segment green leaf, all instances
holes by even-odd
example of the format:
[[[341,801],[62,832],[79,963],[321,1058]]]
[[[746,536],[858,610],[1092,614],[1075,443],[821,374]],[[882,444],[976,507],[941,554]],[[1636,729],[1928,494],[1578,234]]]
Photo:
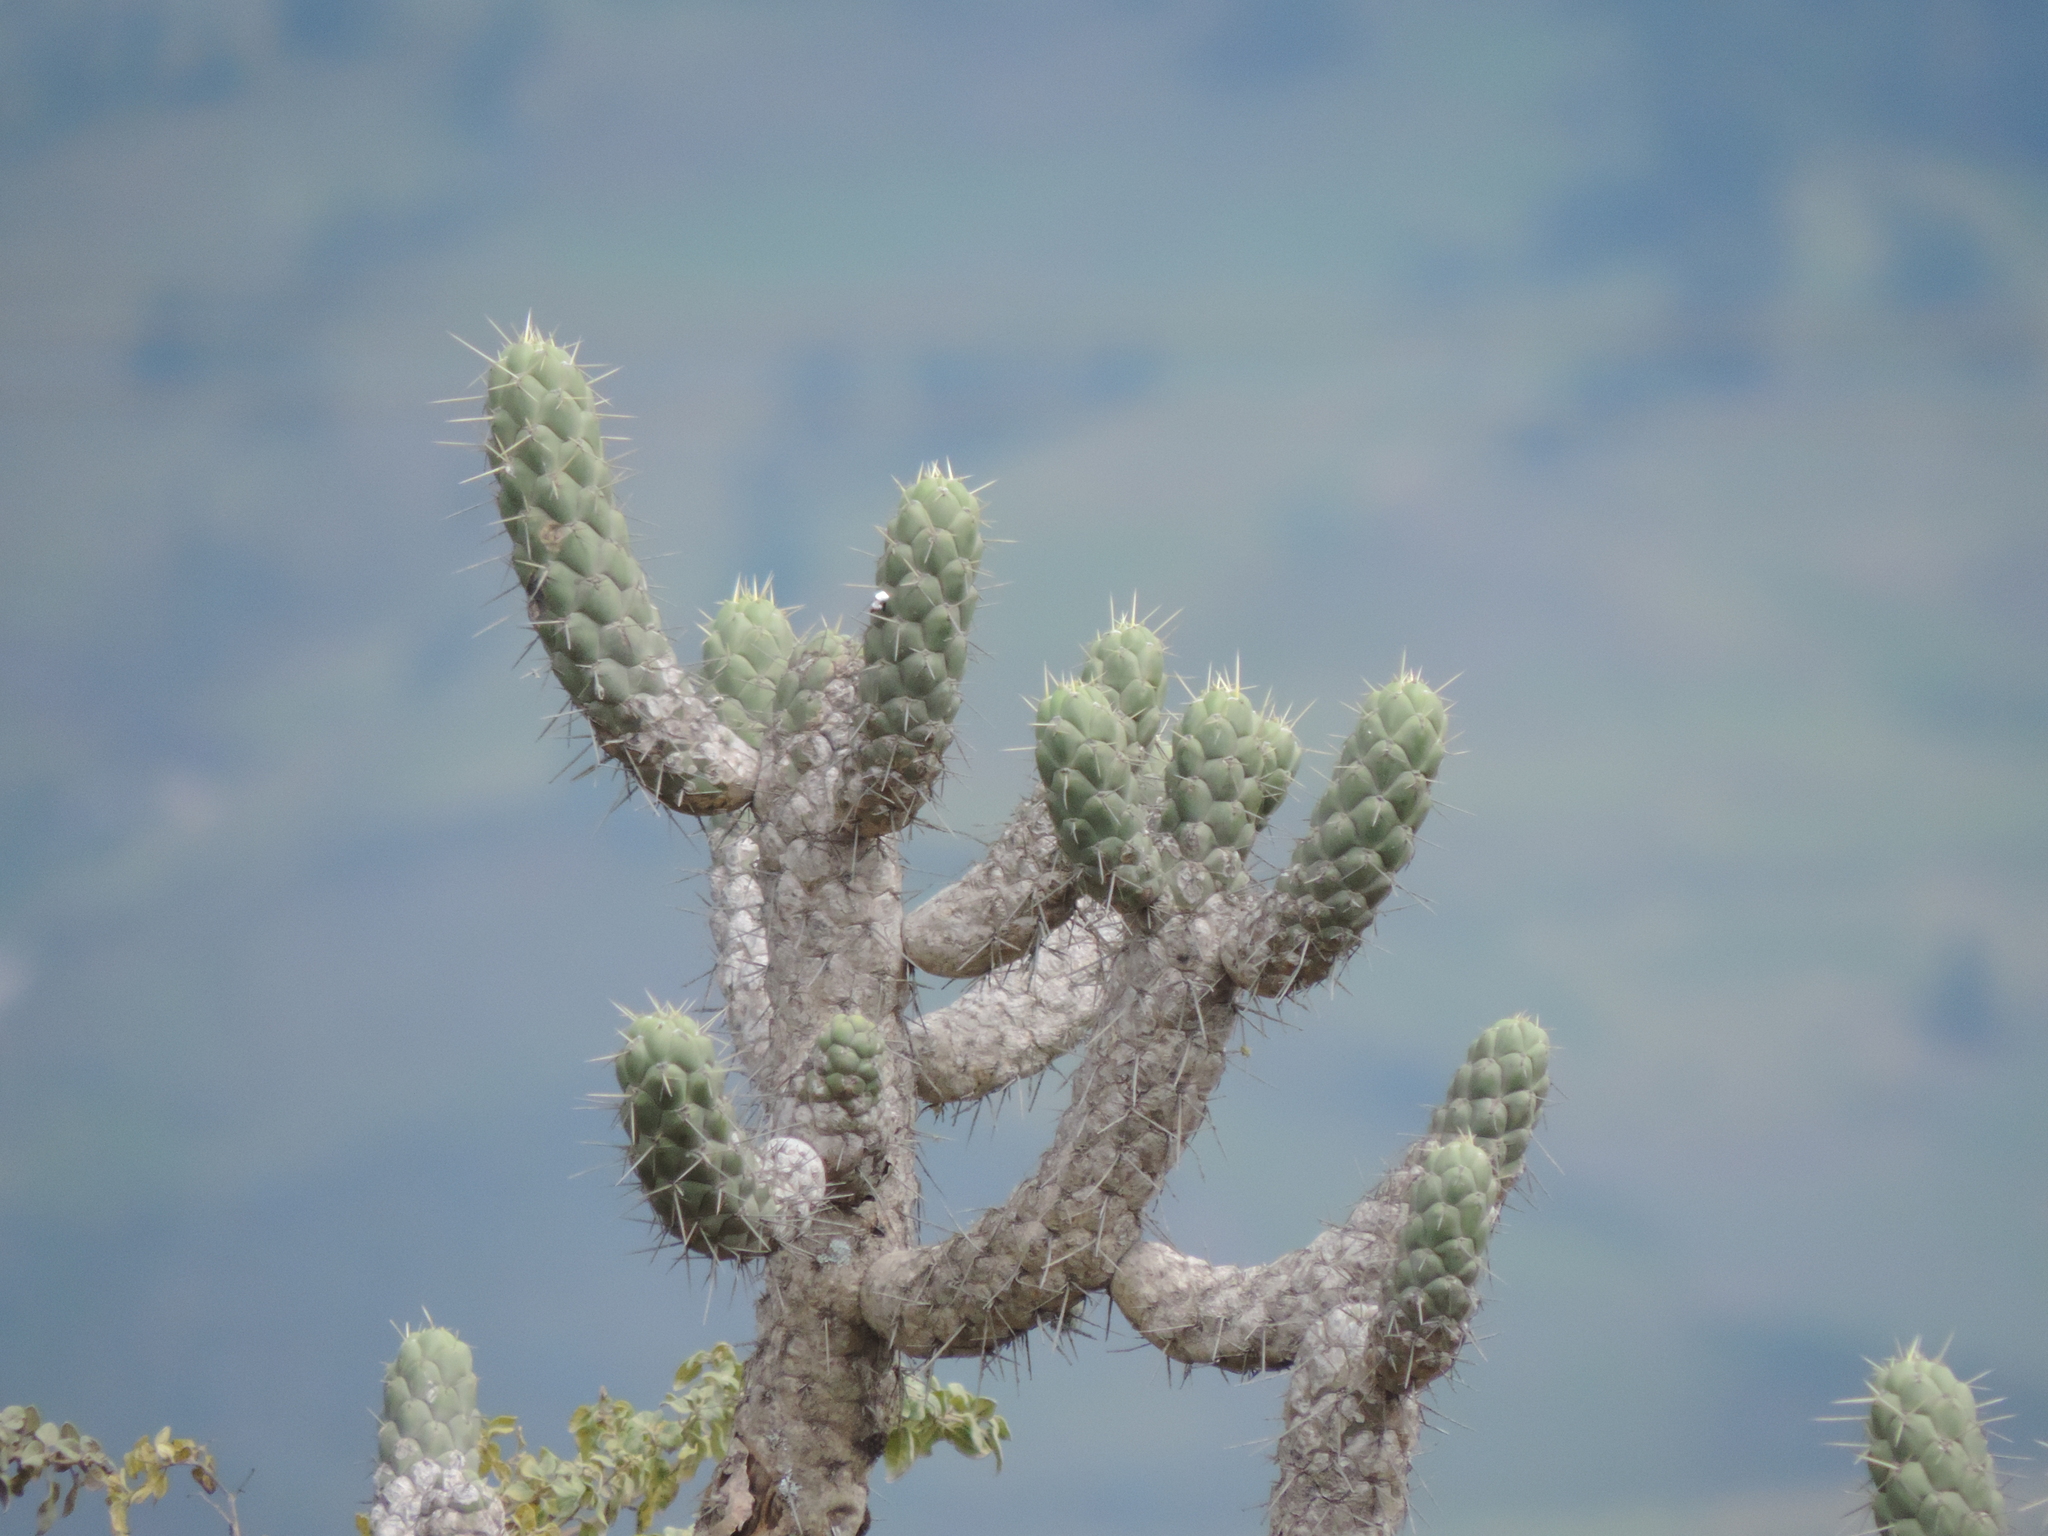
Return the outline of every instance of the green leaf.
[[[884,1457],[887,1480],[894,1481],[906,1472],[921,1453],[916,1444],[913,1432],[907,1424],[900,1423],[889,1435],[885,1446]]]

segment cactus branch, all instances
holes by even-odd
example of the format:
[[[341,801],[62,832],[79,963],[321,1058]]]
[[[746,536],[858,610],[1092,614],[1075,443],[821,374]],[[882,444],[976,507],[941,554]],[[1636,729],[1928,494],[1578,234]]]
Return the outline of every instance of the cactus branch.
[[[1120,918],[1097,903],[1087,903],[1070,923],[1052,933],[1033,953],[985,976],[960,998],[929,1015],[909,1020],[908,1031],[919,1099],[934,1107],[985,1098],[1038,1073],[1082,1042],[1100,1021],[1105,997],[1107,958],[1124,932]]]
[[[965,874],[904,916],[904,951],[911,963],[932,976],[978,977],[1027,955],[1043,936],[1057,929],[1071,916],[1079,896],[1074,869],[1061,855],[1042,791],[1025,799],[985,854]]]
[[[487,457],[497,481],[500,521],[512,542],[513,570],[527,596],[528,613],[555,675],[586,719],[600,750],[620,762],[649,793],[676,809],[696,815],[731,810],[747,802],[758,765],[754,749],[723,723],[706,689],[681,668],[660,624],[613,493],[613,474],[603,452],[598,400],[572,354],[529,326],[492,361],[487,381]]]
[[[1879,1536],[2003,1536],[2006,1529],[2004,1499],[1970,1382],[1958,1379],[1942,1359],[1922,1354],[1918,1342],[1874,1368],[1867,1386],[1866,1446],[1862,1455],[1872,1488],[1870,1508]]]
[[[879,1259],[862,1288],[862,1306],[871,1326],[912,1356],[989,1352],[1041,1321],[1071,1324],[1089,1294],[1107,1288],[1119,1262],[1137,1240],[1144,1210],[1206,1116],[1207,1100],[1222,1072],[1224,1049],[1237,1023],[1237,990],[1214,958],[1218,946],[1202,915],[1170,917],[1153,936],[1128,941],[1110,964],[1103,1023],[1073,1076],[1070,1102],[1036,1171],[966,1231],[932,1245]]]
[[[1120,1311],[1144,1338],[1176,1361],[1246,1374],[1294,1365],[1310,1328],[1336,1307],[1376,1302],[1399,1257],[1396,1237],[1407,1214],[1406,1191],[1417,1174],[1412,1153],[1355,1206],[1343,1224],[1322,1233],[1304,1247],[1260,1266],[1213,1265],[1158,1242],[1139,1243],[1122,1261],[1111,1292]]]
[[[1413,1143],[1395,1167],[1356,1204],[1343,1223],[1270,1263],[1252,1267],[1212,1265],[1154,1241],[1137,1245],[1120,1266],[1111,1292],[1121,1312],[1146,1339],[1176,1360],[1244,1373],[1293,1365],[1315,1323],[1339,1307],[1378,1307],[1403,1256],[1401,1235],[1411,1216],[1410,1197],[1433,1152],[1447,1140],[1478,1133],[1495,1171],[1496,1189],[1486,1206],[1488,1227],[1524,1170],[1523,1158],[1548,1093],[1549,1038],[1534,1020],[1519,1015],[1490,1027],[1476,1039],[1433,1118],[1431,1134]]]
[[[716,951],[715,977],[725,1004],[724,1020],[743,1067],[751,1076],[761,1080],[772,1057],[772,1015],[766,987],[768,952],[762,919],[763,899],[757,874],[759,849],[753,817],[745,813],[713,825],[710,841],[712,855],[710,925]]]

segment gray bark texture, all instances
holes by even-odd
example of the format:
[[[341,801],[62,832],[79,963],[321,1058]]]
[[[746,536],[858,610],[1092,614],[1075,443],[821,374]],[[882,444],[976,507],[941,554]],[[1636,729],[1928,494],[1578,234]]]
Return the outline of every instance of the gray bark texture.
[[[904,1361],[998,1354],[1041,1325],[1065,1332],[1104,1291],[1139,1334],[1176,1361],[1237,1372],[1291,1369],[1269,1521],[1273,1533],[1393,1532],[1403,1523],[1424,1387],[1451,1367],[1464,1337],[1485,1244],[1540,1107],[1547,1045],[1503,1069],[1476,1044],[1436,1124],[1341,1224],[1264,1266],[1212,1266],[1145,1237],[1150,1204],[1203,1123],[1248,1001],[1291,998],[1327,976],[1356,948],[1412,849],[1444,747],[1443,704],[1408,676],[1368,698],[1290,865],[1270,887],[1248,880],[1242,856],[1290,784],[1300,753],[1286,720],[1257,714],[1234,687],[1213,682],[1178,725],[1161,719],[1163,649],[1132,620],[1092,642],[1086,669],[1041,708],[1036,788],[971,870],[905,916],[898,845],[942,776],[973,607],[980,503],[956,480],[927,471],[890,527],[864,644],[825,637],[758,650],[736,619],[721,642],[727,697],[630,626],[645,596],[587,451],[596,428],[550,426],[580,385],[568,355],[528,333],[491,375],[501,510],[553,670],[590,714],[598,744],[663,805],[707,820],[711,922],[725,1035],[746,1083],[743,1144],[729,1155],[770,1214],[724,1252],[698,1230],[700,1251],[760,1265],[756,1333],[730,1445],[699,1505],[699,1536],[855,1536],[869,1527],[867,1479],[899,1417]],[[1036,1169],[963,1231],[920,1243],[916,1116],[983,1100],[1068,1058],[1069,1102]],[[860,1090],[818,1086],[830,1031],[858,1027],[880,1075]],[[918,1009],[915,973],[973,980],[957,999],[927,1013]]]

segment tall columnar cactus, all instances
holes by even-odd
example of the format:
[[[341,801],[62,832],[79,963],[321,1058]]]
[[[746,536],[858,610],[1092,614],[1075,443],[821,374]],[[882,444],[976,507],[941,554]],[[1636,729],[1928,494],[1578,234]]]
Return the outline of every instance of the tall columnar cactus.
[[[1291,858],[1270,885],[1247,862],[1256,838],[1289,792],[1302,754],[1289,722],[1218,680],[1170,714],[1163,646],[1132,614],[1086,645],[1078,672],[1048,688],[1034,726],[1039,781],[974,868],[906,915],[898,845],[942,780],[964,675],[985,539],[980,498],[948,470],[925,469],[886,521],[864,631],[797,636],[766,590],[739,587],[706,626],[702,666],[686,668],[668,645],[614,498],[594,394],[571,353],[529,328],[489,368],[486,448],[516,574],[551,669],[604,752],[661,804],[707,820],[723,1041],[672,1008],[632,1018],[615,1063],[629,1166],[662,1229],[701,1255],[763,1267],[755,1345],[727,1452],[702,1500],[699,1531],[854,1536],[867,1522],[867,1480],[932,1357],[996,1355],[1041,1325],[1066,1329],[1104,1291],[1142,1335],[1174,1359],[1240,1373],[1292,1367],[1270,1524],[1276,1532],[1396,1531],[1425,1388],[1453,1365],[1477,1297],[1489,1234],[1518,1175],[1547,1089],[1547,1038],[1531,1019],[1504,1020],[1479,1037],[1428,1132],[1340,1226],[1255,1269],[1211,1265],[1142,1237],[1148,1206],[1199,1127],[1248,1002],[1299,996],[1355,951],[1412,854],[1446,750],[1445,706],[1419,678],[1404,674],[1365,699]],[[1069,1106],[1036,1170],[965,1232],[919,1243],[916,1115],[993,1095],[1076,1051]],[[956,1000],[925,1013],[915,1008],[915,973],[974,979]],[[744,1104],[727,1091],[727,1057],[749,1086]]]

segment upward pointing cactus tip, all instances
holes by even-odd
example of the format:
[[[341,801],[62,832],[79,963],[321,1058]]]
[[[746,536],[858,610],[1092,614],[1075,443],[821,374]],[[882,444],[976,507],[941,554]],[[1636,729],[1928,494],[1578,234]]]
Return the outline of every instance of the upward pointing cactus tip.
[[[1868,1443],[1862,1457],[1872,1483],[1871,1509],[1879,1532],[1887,1536],[1998,1536],[2005,1530],[2003,1497],[1971,1384],[1957,1378],[1940,1355],[1929,1357],[1916,1338],[1905,1350],[1873,1368],[1867,1397],[1853,1400],[1868,1405]]]

